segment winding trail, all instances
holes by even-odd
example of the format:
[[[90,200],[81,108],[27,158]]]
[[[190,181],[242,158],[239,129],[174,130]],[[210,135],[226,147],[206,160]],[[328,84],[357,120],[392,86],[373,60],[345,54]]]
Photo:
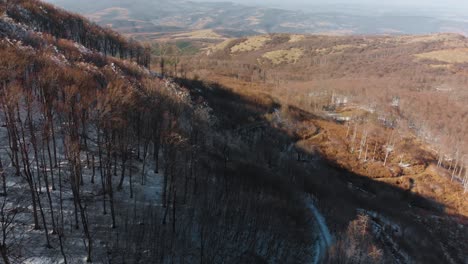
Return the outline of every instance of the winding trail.
[[[319,229],[319,238],[315,245],[315,249],[316,253],[313,262],[315,264],[321,263],[325,260],[328,249],[330,248],[333,242],[333,239],[329,230],[326,224],[325,219],[321,213],[317,209],[312,198],[306,196],[305,201],[306,205],[314,217]]]

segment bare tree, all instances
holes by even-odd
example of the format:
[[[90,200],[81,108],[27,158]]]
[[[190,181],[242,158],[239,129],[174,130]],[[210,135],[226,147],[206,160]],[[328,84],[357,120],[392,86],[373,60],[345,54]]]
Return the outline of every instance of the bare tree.
[[[16,208],[7,208],[7,198],[5,195],[1,204],[0,213],[0,226],[2,234],[0,245],[0,253],[4,263],[6,264],[10,264],[9,255],[9,250],[15,243],[8,244],[9,235],[13,230],[13,224],[18,211]]]

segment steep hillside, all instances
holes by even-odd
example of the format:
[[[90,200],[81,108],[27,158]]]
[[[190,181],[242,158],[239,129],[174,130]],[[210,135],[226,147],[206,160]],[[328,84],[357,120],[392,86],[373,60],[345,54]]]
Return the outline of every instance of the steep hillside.
[[[446,168],[447,172],[436,172],[442,175],[450,175],[451,181],[456,180],[463,189],[468,190],[467,147],[467,120],[468,107],[464,102],[468,99],[466,61],[468,42],[464,36],[453,34],[442,34],[419,36],[373,37],[338,37],[274,34],[240,39],[228,40],[207,49],[194,59],[187,59],[187,64],[180,67],[188,72],[229,85],[236,84],[239,90],[247,92],[254,82],[258,90],[269,93],[283,102],[344,123],[345,136],[337,136],[339,130],[335,129],[327,135],[334,145],[326,155],[345,167],[363,175],[376,178],[392,175],[418,174],[419,169],[408,169],[409,165],[421,164],[425,170],[433,165]],[[371,166],[364,166],[351,160],[356,157],[337,157],[339,141],[344,146],[348,144],[364,144],[365,152],[380,153],[383,162],[387,155],[404,170],[388,167],[387,171]],[[450,208],[459,208],[466,216],[466,197],[461,193],[462,201],[455,199],[450,202]],[[449,192],[428,195],[443,200],[458,196]],[[371,140],[377,140],[382,147],[377,147]],[[391,152],[385,149],[388,145],[392,147]],[[358,140],[365,137],[364,142]]]
[[[263,84],[278,98],[288,98],[289,102],[310,111],[322,110],[331,104],[358,106],[372,112],[377,112],[378,118],[391,122],[396,121],[402,130],[409,130],[435,148],[442,159],[449,163],[453,160],[459,160],[458,165],[466,163],[463,154],[468,153],[466,124],[468,109],[464,102],[468,99],[466,61],[468,42],[464,36],[453,34],[442,34],[418,36],[374,37],[335,37],[278,34],[229,40],[206,49],[201,55],[180,65],[179,69],[203,76],[215,75]],[[354,112],[348,112],[349,118]]]
[[[147,57],[137,51],[143,49],[140,44],[127,40],[111,30],[99,28],[83,18],[35,0],[19,0],[0,5],[0,81],[1,85],[0,172],[1,184],[0,215],[0,252],[3,263],[171,263],[175,262],[190,263],[241,263],[264,262],[303,263],[325,257],[327,248],[318,246],[322,232],[316,226],[317,214],[309,198],[305,199],[296,182],[283,174],[284,169],[272,170],[264,161],[265,157],[256,153],[260,148],[279,157],[279,153],[267,151],[265,147],[279,141],[290,142],[288,136],[274,130],[266,136],[252,139],[256,147],[241,142],[232,122],[226,116],[234,113],[214,113],[203,97],[147,69]],[[248,117],[258,108],[270,112],[274,105],[254,106],[247,102],[237,101]],[[292,164],[289,168],[299,168],[299,164]]]
[[[464,263],[466,247],[452,239],[467,232],[468,186],[466,120],[468,108],[465,103],[468,93],[464,58],[467,41],[462,35],[442,34],[422,36],[372,37],[338,37],[274,34],[225,41],[192,58],[187,58],[179,64],[180,71],[175,73],[168,68],[169,74],[194,77],[219,83],[232,92],[258,102],[274,100],[281,106],[267,118],[272,124],[296,136],[295,148],[301,150],[296,160],[308,163],[326,163],[339,170],[309,178],[305,186],[324,203],[328,223],[340,225],[348,213],[363,211],[372,218],[372,224],[378,226],[375,232],[387,249],[393,252],[406,252],[412,260],[418,263],[446,262]],[[401,262],[407,262],[403,254],[396,258]],[[396,231],[382,235],[381,229]],[[435,243],[440,250],[429,247]],[[425,252],[424,257],[414,252]]]
[[[138,43],[124,39],[121,35],[109,29],[105,29],[97,26],[91,22],[78,15],[65,12],[56,8],[51,5],[36,1],[20,0],[9,1],[4,9],[7,16],[11,18],[18,24],[28,25],[33,30],[49,34],[56,38],[72,40],[90,49],[95,50],[105,55],[109,55],[123,59],[135,60],[138,64],[148,67],[150,60],[148,50]]]

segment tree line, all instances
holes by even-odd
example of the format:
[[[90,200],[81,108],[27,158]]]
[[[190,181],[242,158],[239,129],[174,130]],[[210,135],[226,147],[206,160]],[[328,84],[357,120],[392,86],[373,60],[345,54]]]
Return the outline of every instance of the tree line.
[[[129,59],[136,62],[142,66],[149,67],[151,62],[151,51],[149,46],[144,46],[138,42],[133,40],[127,40],[121,35],[109,28],[103,28],[96,25],[78,14],[74,14],[58,9],[52,5],[35,0],[8,0],[6,3],[6,14],[18,22],[29,25],[37,31],[47,33],[59,39],[68,39],[80,44],[90,49],[95,50],[103,54],[124,59]]]

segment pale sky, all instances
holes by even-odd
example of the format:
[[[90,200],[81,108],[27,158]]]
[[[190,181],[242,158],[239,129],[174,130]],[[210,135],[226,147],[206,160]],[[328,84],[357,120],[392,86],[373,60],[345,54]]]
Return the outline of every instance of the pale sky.
[[[441,8],[453,10],[468,10],[468,0],[392,0],[388,1],[382,0],[193,0],[191,1],[207,2],[205,1],[214,2],[221,2],[225,1],[253,5],[270,5],[293,8],[299,8],[302,6],[324,5],[331,4],[356,5],[374,6],[372,7],[385,6],[410,6],[424,8]]]
[[[353,4],[380,5],[386,2],[387,5],[423,5],[440,6],[449,5],[456,6],[468,7],[468,1],[464,0],[394,0],[390,1],[374,0],[286,0],[288,1],[282,0],[227,0],[230,2],[234,2],[246,4],[284,4],[286,3],[291,5],[326,4],[334,3],[347,4]],[[201,2],[206,1],[217,2],[221,2],[224,0],[191,0]]]

